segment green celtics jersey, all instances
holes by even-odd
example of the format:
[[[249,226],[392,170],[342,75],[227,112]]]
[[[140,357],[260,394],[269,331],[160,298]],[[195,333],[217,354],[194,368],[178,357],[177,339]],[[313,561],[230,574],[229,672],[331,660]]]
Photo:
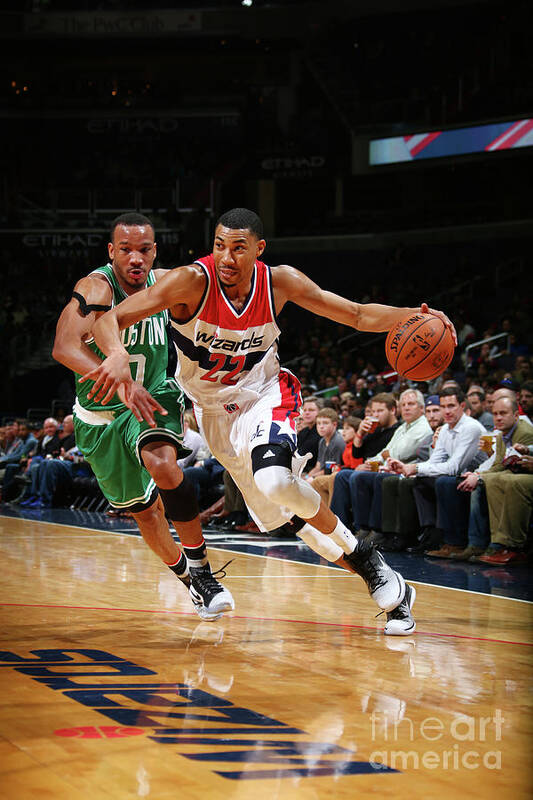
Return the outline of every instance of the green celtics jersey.
[[[168,311],[164,310],[138,322],[121,331],[122,342],[129,355],[130,366],[133,379],[151,392],[165,381],[168,361],[168,350],[167,333]],[[126,408],[116,394],[105,407],[86,397],[93,384],[92,380],[79,384],[80,375],[76,374],[76,387],[78,403],[84,408],[91,411],[121,412]],[[106,278],[112,289],[112,306],[114,307],[128,296],[120,285],[111,265],[107,264],[95,270],[91,274],[101,274]],[[94,339],[89,339],[86,344],[104,360],[104,355],[95,344]],[[153,271],[149,272],[147,286],[152,286],[156,280]]]

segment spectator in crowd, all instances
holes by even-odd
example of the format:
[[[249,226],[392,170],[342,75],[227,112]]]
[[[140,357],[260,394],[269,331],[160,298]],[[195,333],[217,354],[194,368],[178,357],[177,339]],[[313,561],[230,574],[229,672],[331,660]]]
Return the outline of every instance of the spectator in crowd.
[[[354,389],[354,399],[358,407],[365,408],[368,402],[370,396],[365,378],[359,377],[355,374],[352,378]]]
[[[25,490],[19,497],[17,502],[21,502],[31,497],[32,501],[37,499],[38,487],[38,476],[39,466],[43,459],[54,454],[58,455],[60,448],[58,430],[58,421],[52,417],[44,419],[42,430],[42,434],[38,440],[37,446],[31,454],[31,458],[27,462],[24,471],[26,485]]]
[[[316,422],[317,431],[321,438],[319,442],[317,463],[309,472],[306,479],[310,482],[317,476],[326,474],[326,464],[330,462],[341,465],[345,444],[342,434],[337,430],[338,422],[338,415],[332,408],[323,408],[317,413]]]
[[[524,416],[533,424],[533,381],[527,381],[522,384],[519,394],[519,402]]]
[[[531,381],[532,375],[531,364],[527,356],[523,355],[516,356],[514,371],[512,374],[513,379],[520,385],[524,384],[526,382]]]
[[[429,395],[425,401],[425,416],[433,432],[434,432],[443,425],[444,421],[443,412],[440,403],[440,399],[438,395]]]
[[[354,411],[356,405],[354,396],[351,391],[347,391],[340,394],[341,408],[341,412],[343,417],[351,416],[355,416]]]
[[[2,475],[2,484],[1,493],[4,500],[9,496],[10,488],[16,475],[26,466],[26,461],[32,452],[37,446],[37,441],[34,435],[30,431],[27,421],[23,419],[19,419],[12,423],[8,428],[8,441],[11,440],[11,444],[8,447],[5,455],[0,458],[0,471]]]
[[[396,401],[393,395],[389,393],[381,393],[370,400],[365,411],[365,416],[353,440],[353,457],[361,458],[365,461],[371,458],[386,447],[398,426]]]
[[[229,530],[233,530],[237,528],[241,530],[243,526],[250,532],[257,532],[259,528],[252,523],[253,527],[249,525],[250,519],[244,499],[241,492],[228,471],[224,470],[222,477],[224,489],[224,495],[204,512],[201,512],[200,517],[203,524],[207,523],[210,528]]]
[[[54,417],[48,417],[43,421],[42,434],[43,434],[39,440],[37,448],[32,454],[32,463],[37,459],[45,458],[48,454],[52,454],[55,450],[59,451],[59,435],[58,431],[59,423]]]
[[[338,394],[338,390],[336,384],[334,376],[327,375],[323,380],[324,390],[321,391],[322,396],[325,398],[332,398]]]
[[[192,466],[186,467],[183,472],[192,484],[201,509],[205,508],[212,502],[214,493],[217,497],[222,496],[222,488],[224,468],[214,457],[210,456],[209,457],[198,461]]]
[[[462,349],[470,342],[474,341],[475,333],[475,328],[467,322],[463,315],[456,316],[456,324],[458,347]]]
[[[20,440],[18,436],[18,432],[19,426],[17,421],[11,421],[4,426],[3,433],[2,456],[0,460],[0,468],[5,468],[5,464],[10,463],[4,459],[13,452],[15,448],[20,446]]]
[[[403,476],[389,473],[382,480],[382,535],[375,543],[376,547],[385,552],[396,552],[404,550],[408,547],[417,545],[416,539],[419,529],[417,510],[413,492],[414,482],[410,480],[404,480]],[[428,453],[434,450],[438,437],[444,423],[443,414],[440,404],[440,399],[438,395],[429,395],[425,401],[425,416],[433,433]],[[429,457],[422,447],[415,463],[425,461]]]
[[[183,446],[191,451],[188,455],[183,458],[177,460],[178,465],[182,470],[186,467],[193,465],[199,460],[210,455],[204,439],[197,429],[194,417],[191,411],[186,411],[184,415],[183,429],[184,431]]]
[[[372,531],[371,541],[375,544],[382,543],[386,544],[388,538],[382,534],[382,480],[390,472],[389,463],[396,458],[406,464],[416,460],[422,460],[428,458],[432,436],[432,432],[424,413],[424,398],[420,391],[413,389],[407,389],[401,395],[399,404],[401,416],[403,421],[395,431],[387,447],[357,468],[349,482],[354,527],[361,532]],[[379,471],[374,471],[377,463]]]
[[[469,371],[473,371],[475,373],[480,374],[480,367],[491,371],[496,367],[496,363],[491,354],[491,349],[489,343],[484,343],[480,348],[476,355],[472,355],[468,360],[469,361],[468,366]]]
[[[353,470],[363,462],[362,458],[354,458],[352,451],[352,447],[353,439],[361,423],[361,419],[353,416],[349,416],[343,419],[343,425],[341,433],[345,444],[345,448],[342,457],[342,462],[341,469]],[[332,473],[315,477],[313,480],[313,486],[328,506],[330,505],[335,479],[339,469],[335,469]]]
[[[397,410],[396,401],[392,394],[382,393],[371,399],[370,406],[370,413],[361,423],[354,437],[352,447],[352,454],[354,458],[362,458],[364,462],[367,462],[386,448],[400,424],[397,419]],[[342,470],[335,481],[331,503],[331,509],[341,520],[345,525],[349,526],[355,521],[352,512],[350,485],[352,473]]]
[[[515,463],[514,468],[520,471],[520,475],[508,470],[487,476],[486,490],[489,512],[491,536],[491,544],[485,553],[478,558],[480,562],[494,566],[513,566],[527,561],[527,555],[525,551],[526,541],[532,514],[533,502],[533,455],[523,453]]]
[[[461,478],[451,477],[439,479],[439,517],[444,534],[443,539],[444,545],[449,545],[449,558],[464,561],[474,559],[484,553],[489,543],[489,520],[485,490],[486,483],[492,480],[492,475],[502,472],[504,457],[518,444],[533,444],[533,427],[519,418],[517,400],[502,395],[493,405],[495,428],[495,433],[489,442],[487,436],[482,436],[481,447],[489,456],[475,471],[464,473]],[[454,544],[461,536],[463,540],[463,546]]]
[[[43,459],[38,466],[35,483],[38,488],[36,493],[20,504],[34,510],[51,508],[57,492],[66,490],[72,485],[72,464],[80,459],[76,446],[74,433],[73,416],[68,414],[64,419],[57,437],[58,451],[53,450],[50,457]]]
[[[322,401],[313,396],[309,396],[304,399],[300,414],[304,426],[298,431],[297,438],[297,449],[301,456],[311,452],[311,458],[308,460],[304,469],[308,472],[315,467],[318,455],[318,446],[321,437],[317,430],[316,421],[317,416],[322,406]]]
[[[426,552],[430,554],[449,555],[450,548],[462,544],[458,539],[441,547],[443,534],[438,522],[439,477],[449,475],[459,476],[465,471],[475,469],[487,455],[478,449],[480,437],[485,431],[478,421],[464,414],[464,393],[455,386],[450,386],[439,393],[445,423],[440,433],[435,447],[428,460],[418,463],[405,464],[399,460],[391,459],[390,466],[392,470],[414,480],[413,489],[421,531],[417,545],[410,550],[414,552]]]
[[[499,397],[505,396],[517,401],[519,409],[519,418],[529,424],[533,424],[533,422],[527,412],[524,411],[520,401],[522,395],[513,389],[506,386],[501,386],[493,391],[493,405]],[[528,400],[527,397],[527,389],[526,389],[525,398],[526,409],[527,407]],[[523,386],[526,388],[526,385]]]
[[[479,421],[487,431],[492,431],[494,428],[494,422],[492,414],[486,410],[485,402],[486,400],[485,393],[481,386],[471,386],[468,390],[466,397],[470,404],[471,412],[470,416]]]

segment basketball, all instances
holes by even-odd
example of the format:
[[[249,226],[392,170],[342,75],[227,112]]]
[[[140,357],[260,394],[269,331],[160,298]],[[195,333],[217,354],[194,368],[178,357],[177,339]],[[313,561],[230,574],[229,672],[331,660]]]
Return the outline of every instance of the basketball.
[[[401,321],[389,331],[385,345],[385,350],[387,359],[392,368],[396,370],[400,376],[413,380],[424,381],[433,379],[440,375],[452,361],[455,347],[450,329],[445,326],[441,319],[430,314],[416,313],[410,315]]]

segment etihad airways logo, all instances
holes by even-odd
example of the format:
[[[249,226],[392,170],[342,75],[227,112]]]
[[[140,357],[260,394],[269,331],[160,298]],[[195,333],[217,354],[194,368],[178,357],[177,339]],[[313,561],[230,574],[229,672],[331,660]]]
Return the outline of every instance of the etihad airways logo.
[[[205,332],[198,332],[196,335],[196,344],[204,344],[208,346],[210,350],[223,350],[233,352],[245,351],[261,347],[264,339],[264,335],[258,336],[254,332],[251,337],[245,338],[241,340],[233,340],[228,338],[218,337],[213,334],[209,334]]]

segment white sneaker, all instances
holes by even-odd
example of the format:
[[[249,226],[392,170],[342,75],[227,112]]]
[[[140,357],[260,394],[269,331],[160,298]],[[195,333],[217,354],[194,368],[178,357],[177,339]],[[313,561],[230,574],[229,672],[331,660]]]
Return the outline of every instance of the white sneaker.
[[[383,611],[389,612],[396,608],[404,599],[406,587],[403,577],[388,565],[379,551],[375,550],[373,546],[365,540],[357,539],[356,549],[350,554],[344,554],[344,558],[363,579],[367,585],[371,597]]]
[[[208,566],[203,568],[197,569],[190,568],[190,577],[191,583],[189,589],[190,596],[196,611],[202,620],[209,621],[213,621],[221,617],[223,613],[234,610],[235,605],[234,600],[229,590],[222,586],[216,579]]]
[[[416,628],[416,624],[411,612],[414,603],[416,598],[416,590],[411,586],[406,583],[405,596],[402,602],[394,609],[387,613],[387,622],[384,629],[385,635],[400,636],[406,636],[412,634]]]
[[[297,449],[292,455],[291,466],[291,471],[296,477],[300,478],[307,462],[312,458],[312,453],[300,454]]]

